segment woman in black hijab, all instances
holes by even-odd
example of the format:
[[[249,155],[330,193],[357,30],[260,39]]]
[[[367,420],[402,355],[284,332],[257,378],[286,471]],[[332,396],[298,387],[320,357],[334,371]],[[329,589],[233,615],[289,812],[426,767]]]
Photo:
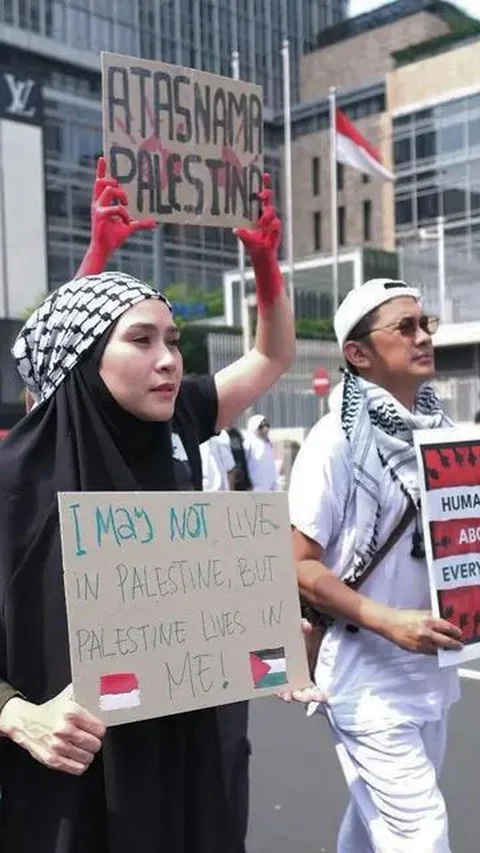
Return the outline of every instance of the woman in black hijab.
[[[0,689],[0,720],[5,737],[0,750],[0,848],[3,853],[222,853],[236,850],[237,841],[228,820],[219,749],[216,713],[213,709],[105,729],[100,721],[76,706],[69,694],[70,671],[57,504],[58,491],[93,490],[169,490],[185,486],[185,476],[194,488],[201,488],[201,467],[198,444],[213,435],[217,418],[217,393],[211,376],[183,382],[178,336],[167,300],[144,284],[120,273],[107,273],[70,282],[49,296],[22,330],[13,351],[25,384],[38,402],[33,410],[10,434],[0,447]],[[182,452],[172,453],[172,422],[176,433],[174,445]]]

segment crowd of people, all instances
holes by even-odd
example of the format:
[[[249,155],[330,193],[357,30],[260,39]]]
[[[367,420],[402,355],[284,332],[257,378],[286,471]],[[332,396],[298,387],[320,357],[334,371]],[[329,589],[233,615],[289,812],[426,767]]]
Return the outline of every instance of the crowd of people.
[[[262,208],[258,223],[235,233],[245,246],[255,274],[258,320],[253,350],[213,376],[184,377],[178,330],[167,299],[142,281],[123,273],[103,271],[113,252],[134,232],[155,223],[131,220],[123,191],[99,160],[92,203],[92,240],[76,278],[49,294],[24,325],[11,351],[26,389],[27,413],[0,446],[0,850],[12,853],[244,853],[248,820],[248,703],[241,703],[110,728],[75,702],[72,692],[57,503],[58,491],[167,490],[278,490],[278,467],[266,417],[253,414],[243,435],[235,423],[289,367],[295,351],[294,324],[277,259],[281,228],[266,175],[260,196]],[[337,853],[451,853],[446,806],[438,785],[445,748],[449,709],[460,693],[455,669],[438,669],[437,649],[461,649],[462,633],[446,620],[432,616],[420,517],[419,477],[413,444],[414,430],[450,426],[428,381],[435,375],[432,337],[438,321],[423,312],[419,293],[404,282],[377,278],[350,292],[335,315],[335,334],[345,359],[344,379],[331,400],[331,410],[310,432],[295,461],[289,492],[293,542],[312,682],[282,699],[304,703],[312,720],[327,719],[351,798],[339,832]]]

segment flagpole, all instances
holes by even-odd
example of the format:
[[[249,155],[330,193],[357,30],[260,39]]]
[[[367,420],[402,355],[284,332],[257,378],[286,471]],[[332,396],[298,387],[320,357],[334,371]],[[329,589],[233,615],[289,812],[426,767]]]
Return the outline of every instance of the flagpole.
[[[292,166],[291,112],[290,77],[290,64],[289,41],[287,37],[282,41],[283,77],[283,93],[284,105],[285,177],[286,223],[286,241],[288,268],[288,292],[293,314],[295,314],[294,269],[293,220]]]
[[[331,183],[331,236],[332,273],[333,281],[332,291],[333,303],[333,315],[339,307],[339,269],[338,246],[338,198],[337,175],[336,142],[336,87],[332,86],[329,90],[330,130],[330,161]]]
[[[237,240],[237,244],[239,277],[239,293],[240,309],[242,332],[242,349],[244,356],[251,350],[251,331],[250,312],[246,292],[246,271],[245,248],[241,240]],[[240,80],[240,59],[238,51],[233,51],[231,57],[231,63],[232,77],[236,80]]]

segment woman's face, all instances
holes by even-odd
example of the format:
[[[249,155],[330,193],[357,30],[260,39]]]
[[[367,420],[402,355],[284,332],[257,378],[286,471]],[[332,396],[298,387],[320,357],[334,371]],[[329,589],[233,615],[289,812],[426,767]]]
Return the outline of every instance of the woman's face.
[[[170,311],[164,303],[155,299],[148,299],[136,305],[123,314],[117,323],[103,355],[100,367],[100,376],[117,403],[128,412],[144,421],[165,421],[171,419],[183,372],[182,358],[179,348],[179,330],[175,325]]]

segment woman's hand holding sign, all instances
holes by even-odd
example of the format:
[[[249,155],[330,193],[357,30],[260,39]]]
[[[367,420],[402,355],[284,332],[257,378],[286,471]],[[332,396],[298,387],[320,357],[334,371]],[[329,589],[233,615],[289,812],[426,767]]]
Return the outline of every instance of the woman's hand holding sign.
[[[301,689],[282,691],[278,694],[283,701],[288,702],[292,701],[307,705],[311,703],[326,704],[327,698],[324,693],[320,690],[313,681],[310,684]],[[314,634],[315,629],[306,619],[302,618],[301,623],[302,632],[306,643],[310,637]]]
[[[258,197],[261,203],[261,214],[254,228],[239,228],[234,231],[235,235],[241,240],[249,254],[255,274],[257,293],[258,311],[262,313],[274,304],[283,289],[283,279],[278,263],[277,253],[281,242],[282,232],[282,224],[272,203],[273,194],[270,185],[270,175],[266,172],[263,177],[263,187]]]
[[[104,157],[99,157],[97,164],[96,176],[93,189],[91,208],[91,223],[92,227],[90,244],[83,261],[77,273],[76,278],[86,275],[98,274],[103,271],[110,256],[117,249],[131,236],[139,231],[155,228],[157,223],[153,218],[139,220],[133,219],[128,210],[127,205],[128,200],[126,194],[117,180],[107,176],[106,161]]]
[[[249,254],[255,275],[258,314],[254,347],[240,359],[216,373],[215,378],[219,402],[216,429],[228,426],[247,408],[252,405],[287,370],[293,359],[295,351],[295,334],[292,309],[284,287],[277,256],[282,234],[281,223],[272,202],[272,192],[270,188],[270,175],[264,173],[263,184],[259,197],[262,207],[260,216],[255,226],[236,228],[233,233],[242,241]]]
[[[0,732],[18,745],[29,752],[32,757],[49,768],[78,776],[86,771],[101,748],[102,742],[106,729],[103,722],[74,702],[71,684],[53,699],[39,705],[28,702],[19,697],[12,698],[5,706],[0,717]]]

